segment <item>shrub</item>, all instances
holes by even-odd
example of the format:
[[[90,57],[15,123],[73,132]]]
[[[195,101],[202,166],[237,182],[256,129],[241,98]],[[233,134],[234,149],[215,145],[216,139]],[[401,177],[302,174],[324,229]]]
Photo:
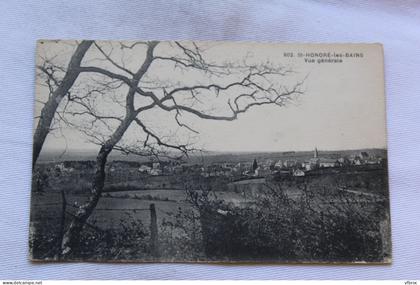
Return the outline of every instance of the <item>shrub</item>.
[[[371,201],[368,207],[351,195],[332,191],[326,188],[318,192],[314,192],[303,187],[300,198],[291,198],[277,185],[267,185],[266,190],[257,197],[254,205],[243,208],[229,205],[220,200],[209,199],[209,191],[196,192],[190,191],[189,200],[200,213],[200,220],[202,228],[204,253],[211,259],[243,260],[286,261],[381,261],[384,257],[379,222],[384,219],[384,214],[377,210],[385,207]]]

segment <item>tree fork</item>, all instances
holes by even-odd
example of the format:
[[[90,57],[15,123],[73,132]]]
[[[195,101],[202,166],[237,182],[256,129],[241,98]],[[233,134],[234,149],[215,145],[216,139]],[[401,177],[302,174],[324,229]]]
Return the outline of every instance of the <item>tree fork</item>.
[[[74,248],[75,243],[78,239],[85,223],[90,216],[97,205],[102,194],[105,178],[105,167],[107,160],[109,154],[122,137],[132,122],[131,116],[127,116],[120,125],[111,137],[101,148],[96,158],[95,175],[91,192],[89,199],[84,205],[82,205],[76,213],[68,229],[64,235],[61,246],[62,256],[68,256]]]

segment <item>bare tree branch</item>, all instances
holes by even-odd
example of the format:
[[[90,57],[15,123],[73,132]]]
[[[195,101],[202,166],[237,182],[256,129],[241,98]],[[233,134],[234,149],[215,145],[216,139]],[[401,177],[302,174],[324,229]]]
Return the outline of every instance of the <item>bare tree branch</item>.
[[[185,145],[175,145],[163,142],[159,137],[159,136],[155,134],[150,130],[137,118],[134,119],[134,120],[142,129],[148,136],[150,136],[155,139],[158,145],[173,149],[178,150],[184,153],[185,154],[187,154],[188,150],[187,146]]]
[[[110,54],[113,52],[111,51],[108,55],[95,41],[94,43],[95,47],[103,54],[106,59],[107,60],[113,65],[119,69],[131,75],[134,75],[134,73],[122,66],[115,62],[110,56]]]
[[[80,206],[63,239],[62,246],[62,254],[68,254],[72,249],[84,224],[94,210],[102,194],[105,178],[105,165],[112,150],[117,150],[123,153],[147,156],[180,158],[173,155],[173,151],[179,152],[184,156],[195,149],[186,143],[175,143],[155,132],[144,123],[141,113],[154,109],[175,113],[173,118],[178,126],[194,133],[199,133],[186,124],[180,121],[180,115],[189,114],[201,119],[231,121],[236,120],[240,114],[244,113],[258,106],[268,105],[283,106],[292,101],[296,95],[303,94],[302,87],[303,82],[298,82],[291,87],[282,85],[280,78],[288,75],[293,72],[289,69],[268,64],[255,64],[213,63],[206,60],[202,50],[195,42],[188,45],[178,42],[173,43],[182,55],[170,56],[160,56],[154,54],[158,42],[142,42],[129,45],[121,44],[121,49],[132,49],[138,44],[147,45],[147,50],[144,60],[135,73],[130,71],[111,57],[111,53],[106,53],[99,45],[95,45],[105,59],[123,73],[112,72],[103,67],[93,66],[77,66],[77,73],[89,73],[103,76],[111,81],[100,84],[100,88],[93,88],[84,94],[68,94],[68,100],[73,106],[69,109],[65,104],[62,111],[74,117],[90,117],[91,128],[81,130],[96,143],[101,146],[96,159],[95,173],[90,197],[86,203]],[[142,80],[149,81],[148,74],[155,59],[168,61],[186,68],[190,68],[203,75],[206,80],[189,85],[182,83],[162,82],[157,79],[154,88],[144,87]],[[109,113],[103,114],[95,106],[95,97],[105,98],[113,90],[119,90],[123,86],[122,90],[126,91],[124,105],[124,115],[119,117]],[[137,142],[133,145],[126,146],[122,143],[124,136],[133,121],[140,128],[145,139]],[[217,110],[220,114],[198,107],[206,103],[205,94],[210,94],[224,105],[223,111]],[[97,122],[108,128],[109,134],[98,133],[94,127]],[[233,75],[221,78],[220,75]]]
[[[68,67],[63,79],[59,82],[55,80],[57,87],[51,94],[48,100],[43,107],[37,127],[34,134],[33,153],[33,166],[35,165],[44,142],[50,130],[50,127],[59,104],[76,80],[79,74],[78,68],[85,54],[92,44],[92,41],[84,41],[79,44],[69,62]],[[50,78],[54,77],[52,73],[48,73]]]

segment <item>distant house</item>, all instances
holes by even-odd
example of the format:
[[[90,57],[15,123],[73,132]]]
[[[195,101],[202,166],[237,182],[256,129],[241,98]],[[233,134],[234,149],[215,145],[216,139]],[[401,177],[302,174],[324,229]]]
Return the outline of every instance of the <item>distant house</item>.
[[[245,174],[245,173],[250,171],[253,172],[249,169],[251,169],[252,163],[250,162],[244,162],[240,164],[240,168],[242,173]]]
[[[217,212],[218,214],[226,216],[229,212],[230,211],[221,210],[223,209],[218,209]]]
[[[315,169],[317,167],[317,163],[314,163],[310,161],[306,161],[302,163],[302,167],[307,171]]]
[[[232,175],[232,169],[230,168],[222,168],[221,175],[224,176],[231,177]]]
[[[155,176],[162,175],[162,170],[154,168],[150,170],[149,174]]]
[[[232,172],[236,174],[241,174],[243,170],[243,167],[241,163],[237,163],[232,169]]]
[[[142,173],[146,173],[149,174],[152,168],[146,165],[141,165],[139,169],[137,170]]]
[[[65,167],[67,166],[63,163],[59,163],[61,164],[57,164],[55,167],[56,172],[64,174],[68,174],[74,171],[74,168],[70,167]]]
[[[363,161],[359,158],[358,157],[354,159],[353,162],[354,165],[362,165],[363,163]]]
[[[297,162],[296,160],[286,160],[283,165],[283,166],[287,168],[291,168],[295,166],[296,166]]]
[[[255,168],[255,176],[267,176],[267,175],[271,174],[271,172],[269,168],[259,167],[258,166],[256,170]]]
[[[274,167],[275,169],[279,169],[283,168],[283,161],[282,160],[278,160],[275,164]]]
[[[363,151],[359,153],[361,154],[358,156],[362,159],[368,159],[369,158],[369,154],[367,152]]]
[[[224,162],[222,165],[223,168],[230,168],[231,169],[235,167],[234,163],[232,163]]]
[[[279,170],[275,172],[278,176],[283,177],[285,177],[289,176],[293,174],[291,171],[292,170]]]
[[[351,163],[351,162],[348,158],[344,157],[342,157],[338,159],[338,162],[340,166],[350,165]]]
[[[320,159],[319,163],[319,167],[324,168],[331,167],[335,167],[339,165],[338,161],[333,159],[323,158],[324,159]]]
[[[311,158],[309,161],[310,163],[316,166],[318,166],[320,161],[320,159],[318,158]]]
[[[253,172],[249,170],[245,170],[245,172],[244,170],[242,174],[246,176],[252,176],[256,173],[253,173]]]
[[[169,174],[173,173],[174,169],[174,167],[167,165],[163,167],[163,173],[168,174]]]
[[[380,160],[378,159],[371,159],[373,158],[370,159],[365,161],[366,164],[374,165],[375,164],[380,164]]]
[[[271,159],[266,159],[264,162],[263,166],[269,168],[273,168],[275,164],[275,162]]]

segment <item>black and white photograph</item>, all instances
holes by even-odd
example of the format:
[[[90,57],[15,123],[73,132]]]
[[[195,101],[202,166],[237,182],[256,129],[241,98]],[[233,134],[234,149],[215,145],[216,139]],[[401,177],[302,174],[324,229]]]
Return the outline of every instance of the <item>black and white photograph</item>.
[[[383,49],[381,44],[292,44],[216,41],[135,41],[39,40],[37,44],[35,106],[29,246],[31,261],[263,263],[391,263],[392,247],[389,202]]]

